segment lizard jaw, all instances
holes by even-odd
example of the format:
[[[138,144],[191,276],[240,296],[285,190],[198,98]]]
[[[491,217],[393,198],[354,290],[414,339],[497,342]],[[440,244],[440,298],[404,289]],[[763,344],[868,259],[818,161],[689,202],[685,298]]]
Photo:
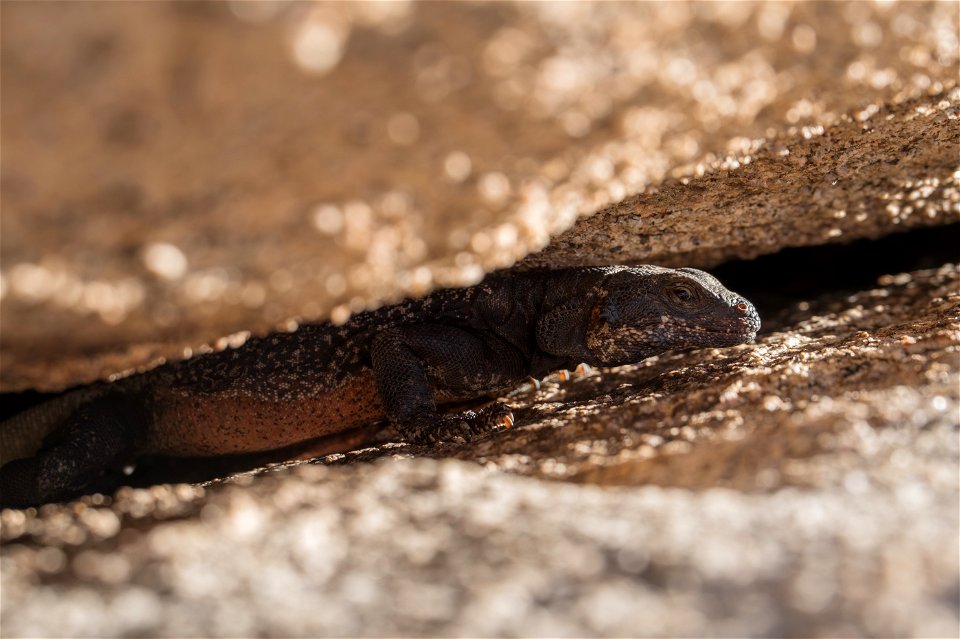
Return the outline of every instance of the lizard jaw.
[[[700,334],[709,336],[706,346],[718,347],[736,345],[751,342],[755,340],[757,335],[757,331],[726,331],[704,330],[695,332]]]
[[[758,332],[758,322],[741,321],[745,326],[741,329],[723,329],[709,328],[694,324],[681,324],[680,333],[692,341],[698,346],[705,347],[721,347],[737,345],[750,342],[755,340]]]

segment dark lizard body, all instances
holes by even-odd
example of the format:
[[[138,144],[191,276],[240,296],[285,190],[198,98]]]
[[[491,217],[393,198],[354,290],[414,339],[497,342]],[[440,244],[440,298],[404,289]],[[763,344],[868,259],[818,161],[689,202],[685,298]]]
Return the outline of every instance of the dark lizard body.
[[[508,411],[498,403],[480,412],[444,417],[437,406],[498,395],[527,379],[578,365],[611,366],[632,363],[669,350],[733,345],[754,339],[760,321],[752,305],[700,270],[647,267],[588,268],[492,275],[473,288],[442,290],[427,297],[359,314],[340,327],[326,323],[301,326],[297,331],[251,339],[239,347],[167,365],[117,383],[99,385],[39,406],[0,425],[0,504],[20,506],[75,495],[103,469],[148,454],[197,457],[265,451],[342,432],[386,418],[410,442],[465,441],[504,424]]]

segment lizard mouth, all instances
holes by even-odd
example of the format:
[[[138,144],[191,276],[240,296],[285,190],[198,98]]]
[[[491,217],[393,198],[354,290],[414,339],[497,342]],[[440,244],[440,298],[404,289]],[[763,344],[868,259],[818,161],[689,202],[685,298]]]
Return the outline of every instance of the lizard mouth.
[[[688,335],[702,337],[704,342],[712,346],[720,346],[735,345],[749,342],[755,340],[758,331],[752,327],[740,329],[726,329],[706,328],[698,326],[693,326],[687,325],[685,329]]]
[[[719,336],[741,339],[746,340],[756,339],[757,331],[746,330],[738,331],[732,330],[728,331],[706,330],[708,331],[703,331],[705,334]]]
[[[710,331],[709,334],[739,338],[748,339],[754,339],[757,334],[755,331]]]

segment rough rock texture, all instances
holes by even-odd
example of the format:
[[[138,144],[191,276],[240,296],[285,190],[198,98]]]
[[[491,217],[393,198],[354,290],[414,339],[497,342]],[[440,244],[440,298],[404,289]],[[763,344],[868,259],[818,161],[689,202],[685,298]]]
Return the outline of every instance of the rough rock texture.
[[[2,155],[0,264],[1,390],[58,389],[189,354],[236,330],[261,332],[295,317],[343,319],[350,311],[439,285],[467,284],[540,248],[580,216],[605,211],[581,223],[530,263],[558,265],[634,260],[704,265],[808,243],[838,242],[958,219],[957,10],[955,3],[336,3],[4,3],[0,44]]]
[[[0,390],[61,388],[190,354],[236,330],[262,331],[297,317],[343,319],[352,310],[441,285],[470,283],[494,267],[642,261],[707,265],[803,245],[841,243],[959,219],[957,3],[219,3],[1,3]],[[897,273],[900,252],[955,262],[950,239],[915,230],[885,256],[818,252],[777,268],[741,263],[741,275],[771,301],[757,345],[676,354],[515,391],[517,428],[467,447],[415,447],[389,443],[344,455],[198,485],[161,485],[0,515],[0,636],[645,636],[960,636],[960,268],[949,265],[863,282],[863,273]],[[788,282],[799,273],[815,284],[800,296]]]
[[[755,151],[724,160],[709,173],[699,166],[700,177],[672,179],[613,205],[556,237],[547,248],[524,261],[524,266],[547,266],[558,263],[584,265],[606,264],[621,261],[646,261],[669,265],[712,265],[731,259],[751,258],[790,246],[813,245],[860,238],[875,238],[914,226],[960,222],[960,180],[957,176],[960,153],[960,90],[955,89],[938,101],[926,97],[883,108],[870,118],[849,118],[829,127],[814,127],[796,138],[788,135],[754,144]]]
[[[327,466],[302,464],[201,487],[162,486],[33,510],[2,512],[2,605],[0,619],[5,636],[220,635],[500,635],[955,636],[960,628],[958,385],[960,381],[960,268],[947,267],[882,278],[874,289],[799,303],[772,320],[776,329],[754,345],[668,356],[518,393],[518,428],[470,447],[421,449],[392,445],[329,460]],[[345,462],[386,455],[377,465]]]

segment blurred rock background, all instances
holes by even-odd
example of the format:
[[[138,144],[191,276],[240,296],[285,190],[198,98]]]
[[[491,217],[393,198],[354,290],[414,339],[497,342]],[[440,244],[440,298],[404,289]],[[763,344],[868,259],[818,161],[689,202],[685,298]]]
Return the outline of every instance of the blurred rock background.
[[[159,486],[1,515],[2,636],[211,635],[651,635],[958,636],[960,300],[955,248],[960,214],[958,7],[955,2],[625,3],[3,2],[0,6],[0,391],[55,391],[228,345],[230,334],[293,329],[301,321],[347,318],[351,312],[443,286],[471,284],[493,269],[635,262],[717,267],[733,287],[764,303],[765,333],[756,345],[670,356],[516,394],[518,429],[470,448],[383,445],[336,459],[201,486]],[[894,235],[866,249],[842,245]]]
[[[58,389],[187,355],[235,331],[265,332],[298,319],[344,319],[350,312],[442,285],[467,285],[544,247],[553,235],[569,231],[530,264],[554,266],[635,261],[705,265],[796,245],[842,241],[957,220],[957,57],[956,6],[947,3],[426,3],[194,2],[108,3],[5,3],[2,26],[2,186],[0,390]],[[603,213],[570,229],[580,216]]]

